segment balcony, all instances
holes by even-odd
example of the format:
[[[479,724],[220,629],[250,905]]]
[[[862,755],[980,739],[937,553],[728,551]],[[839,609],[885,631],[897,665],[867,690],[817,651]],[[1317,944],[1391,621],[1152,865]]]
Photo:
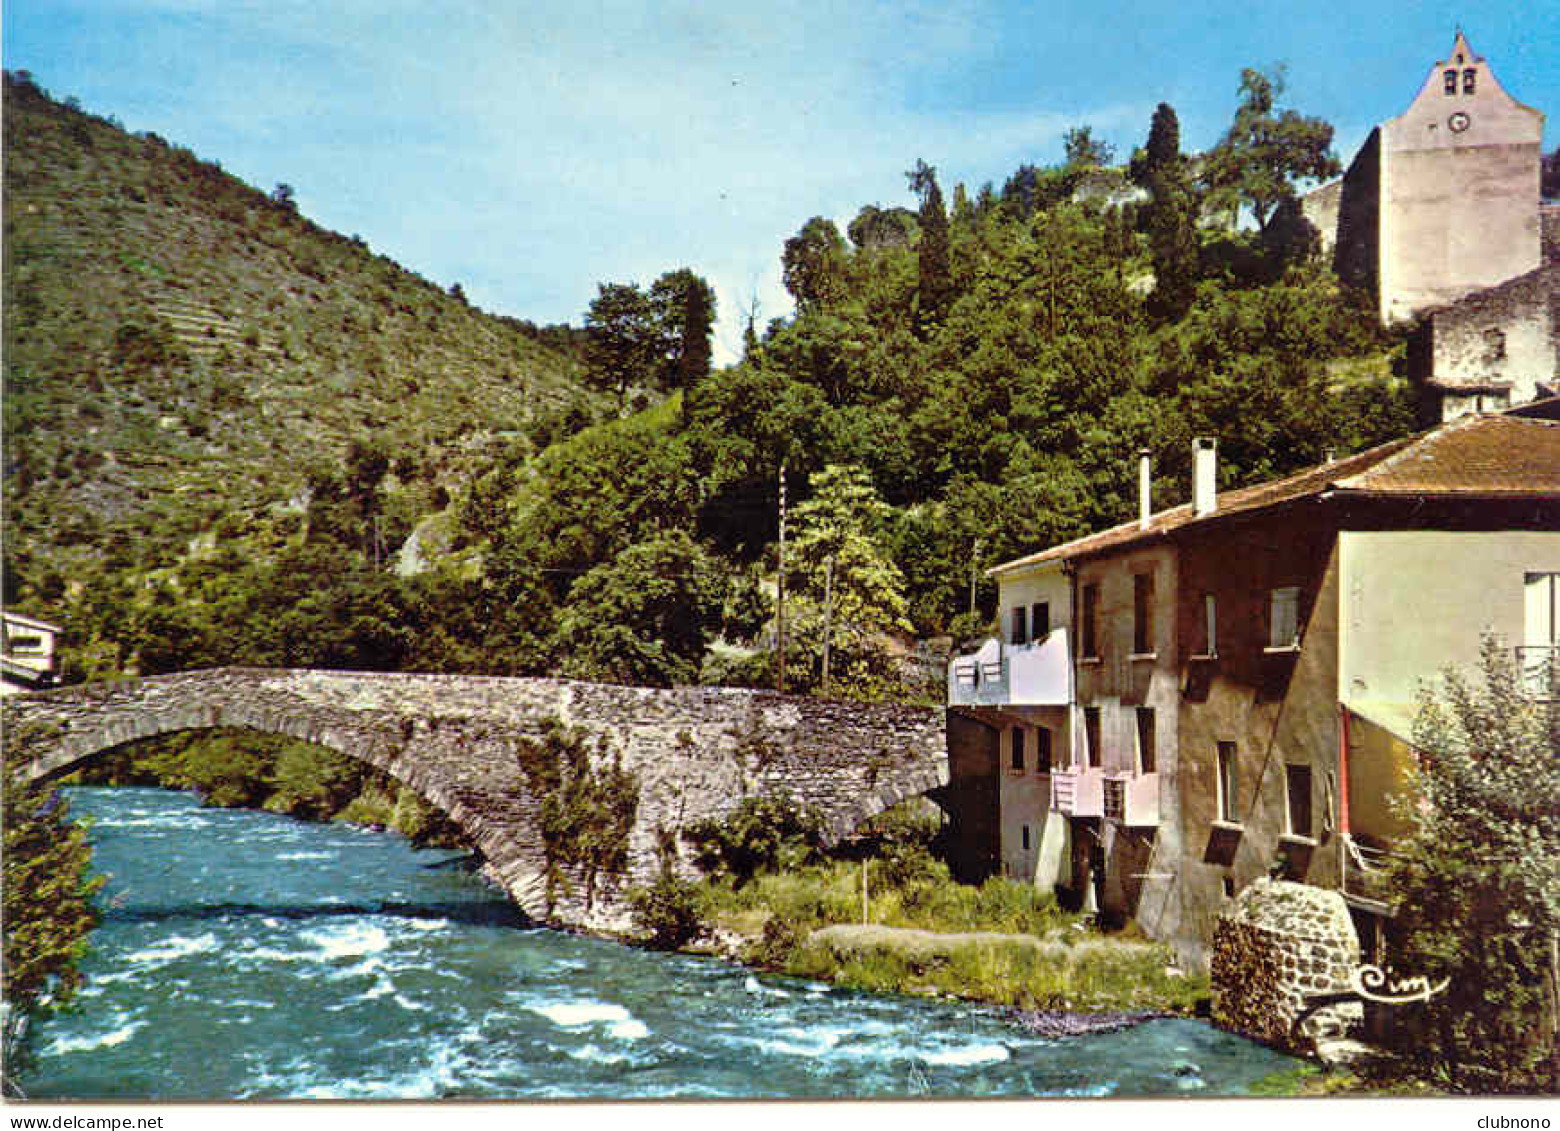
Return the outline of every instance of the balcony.
[[[1560,644],[1519,646],[1514,649],[1518,671],[1519,685],[1524,695],[1535,700],[1548,701],[1560,699]]]
[[[1104,815],[1104,787],[1106,779],[1103,770],[1097,767],[1087,768],[1074,767],[1064,770],[1053,770],[1051,777],[1051,809],[1071,817],[1099,817]]]
[[[1159,797],[1157,773],[1135,774],[1109,774],[1103,778],[1102,803],[1104,817],[1130,827],[1154,827],[1159,823]]]
[[[1343,894],[1350,903],[1373,909],[1385,909],[1388,905],[1391,893],[1385,877],[1386,851],[1381,845],[1365,843],[1351,835],[1344,833],[1343,884]]]
[[[948,702],[950,706],[1064,706],[1072,701],[1072,675],[1066,629],[1056,629],[1041,640],[1018,646],[1005,645],[995,638],[988,639],[977,652],[952,659],[948,671]]]

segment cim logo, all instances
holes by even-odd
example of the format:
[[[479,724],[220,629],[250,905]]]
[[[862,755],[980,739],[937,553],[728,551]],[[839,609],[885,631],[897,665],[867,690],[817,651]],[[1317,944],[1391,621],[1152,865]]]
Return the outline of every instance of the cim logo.
[[[1421,1001],[1425,1002],[1448,989],[1450,978],[1445,979],[1432,986],[1427,976],[1396,978],[1375,965],[1363,965],[1351,973],[1351,988],[1363,999],[1384,1004],[1405,1004]]]

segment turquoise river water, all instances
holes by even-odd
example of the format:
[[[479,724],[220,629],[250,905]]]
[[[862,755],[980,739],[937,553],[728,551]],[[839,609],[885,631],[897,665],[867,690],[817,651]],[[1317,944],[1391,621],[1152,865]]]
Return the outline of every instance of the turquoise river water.
[[[36,1027],[37,1069],[20,1083],[31,1098],[224,1099],[261,1098],[482,1098],[1143,1096],[1233,1094],[1294,1061],[1196,1021],[1158,1020],[1122,1032],[1061,1040],[1033,1037],[993,1008],[863,993],[765,975],[717,961],[651,953],[592,938],[522,927],[501,895],[456,866],[449,851],[415,851],[399,836],[254,812],[202,809],[192,796],[159,789],[69,789],[74,814],[91,819],[97,871],[109,875],[79,1006]]]

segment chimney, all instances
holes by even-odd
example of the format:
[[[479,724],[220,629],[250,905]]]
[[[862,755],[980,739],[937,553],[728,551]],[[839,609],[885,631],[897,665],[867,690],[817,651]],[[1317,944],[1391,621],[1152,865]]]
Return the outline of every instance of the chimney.
[[[1212,437],[1196,437],[1193,442],[1193,516],[1200,517],[1213,513],[1216,509],[1216,484],[1217,440]]]
[[[1139,527],[1144,530],[1149,526],[1152,515],[1151,492],[1151,453],[1147,448],[1139,450]]]

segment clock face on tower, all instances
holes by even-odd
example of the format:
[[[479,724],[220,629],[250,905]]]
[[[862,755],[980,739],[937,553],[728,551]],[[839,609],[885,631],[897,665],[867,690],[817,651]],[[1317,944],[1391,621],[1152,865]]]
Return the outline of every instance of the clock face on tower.
[[[1451,115],[1448,120],[1448,126],[1453,132],[1460,133],[1467,129],[1471,123],[1470,117],[1467,113],[1459,111]]]

